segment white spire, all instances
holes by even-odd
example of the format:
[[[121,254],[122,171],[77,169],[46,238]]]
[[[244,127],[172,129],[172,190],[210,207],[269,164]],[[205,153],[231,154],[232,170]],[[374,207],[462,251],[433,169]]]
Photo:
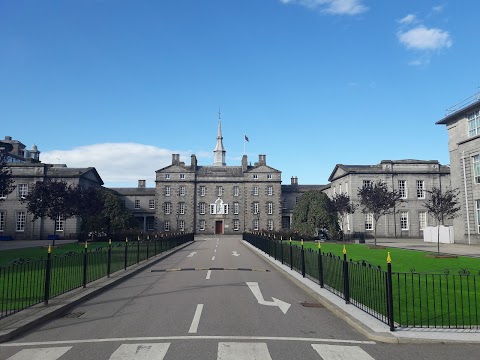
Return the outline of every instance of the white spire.
[[[218,129],[216,141],[216,146],[214,152],[214,161],[213,165],[216,166],[226,166],[225,159],[225,154],[226,152],[223,145],[223,138],[221,128],[221,117],[220,108],[219,110]]]

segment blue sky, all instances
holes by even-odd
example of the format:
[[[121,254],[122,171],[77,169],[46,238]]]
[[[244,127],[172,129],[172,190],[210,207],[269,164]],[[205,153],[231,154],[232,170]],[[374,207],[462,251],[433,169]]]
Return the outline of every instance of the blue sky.
[[[146,179],[149,187],[154,185],[155,170],[171,164],[171,153],[179,153],[188,164],[191,154],[197,154],[199,165],[212,165],[219,109],[222,114],[222,127],[228,165],[240,165],[245,133],[250,140],[245,147],[250,162],[254,163],[260,154],[267,155],[267,164],[281,171],[283,183],[288,184],[292,176],[298,176],[300,184],[326,184],[335,164],[375,164],[387,159],[439,160],[443,164],[449,163],[447,130],[434,123],[444,117],[447,108],[479,92],[478,63],[480,43],[476,38],[480,2],[473,0],[451,1],[375,0],[0,0],[0,139],[8,135],[30,147],[37,144],[44,162],[96,167],[107,186],[136,186],[136,179]]]

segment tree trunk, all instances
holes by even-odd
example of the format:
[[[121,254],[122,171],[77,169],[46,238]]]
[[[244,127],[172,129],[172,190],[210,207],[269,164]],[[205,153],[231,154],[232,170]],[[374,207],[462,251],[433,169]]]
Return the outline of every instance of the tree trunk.
[[[55,246],[55,242],[56,228],[56,220],[54,220],[54,226],[53,224],[54,229],[53,233],[52,246]]]
[[[440,238],[439,234],[440,224],[438,224],[437,227],[437,254],[439,254]]]

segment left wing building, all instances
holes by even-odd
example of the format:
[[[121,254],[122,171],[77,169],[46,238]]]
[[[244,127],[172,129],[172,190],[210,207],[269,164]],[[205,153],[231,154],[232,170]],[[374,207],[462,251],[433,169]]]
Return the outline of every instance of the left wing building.
[[[76,218],[63,219],[59,218],[55,221],[45,218],[32,221],[33,217],[26,209],[26,205],[20,201],[28,194],[33,185],[48,178],[66,182],[67,184],[89,186],[103,186],[103,181],[94,167],[80,168],[70,168],[63,164],[47,164],[40,162],[40,152],[34,144],[29,151],[19,140],[13,140],[10,136],[6,136],[4,140],[0,141],[0,148],[9,149],[6,159],[6,163],[11,172],[15,187],[14,191],[8,194],[0,194],[0,237],[4,239],[44,239],[55,233],[62,238],[76,238],[79,231],[80,221]]]

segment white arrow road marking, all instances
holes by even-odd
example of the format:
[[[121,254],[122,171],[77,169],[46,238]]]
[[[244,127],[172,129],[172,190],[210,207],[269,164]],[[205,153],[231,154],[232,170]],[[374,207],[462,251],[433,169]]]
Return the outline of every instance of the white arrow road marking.
[[[27,349],[22,350],[7,359],[8,360],[29,360],[33,359],[38,360],[55,360],[59,358],[69,350],[73,347],[69,346],[67,347],[41,348]]]
[[[146,344],[123,344],[111,355],[110,360],[163,360],[169,348],[170,343],[148,343]]]
[[[192,252],[188,255],[186,256],[188,257],[193,257],[196,253],[197,252]]]
[[[264,300],[257,282],[246,282],[246,283],[254,295],[257,300],[259,304],[263,305],[272,306],[278,306],[283,313],[286,314],[291,304],[285,302],[281,300],[277,299],[273,297],[272,298],[273,301],[268,301]]]
[[[373,360],[375,359],[358,346],[345,346],[333,345],[315,344],[311,345],[324,360],[346,360],[350,359],[363,360]]]
[[[200,319],[203,309],[204,304],[198,304],[189,330],[189,333],[196,333],[197,331]]]
[[[218,343],[218,351],[217,360],[234,360],[253,359],[272,360],[267,347],[267,343],[245,343],[223,342]]]
[[[232,251],[232,255],[235,256],[239,256],[241,255],[236,252],[238,251]]]

